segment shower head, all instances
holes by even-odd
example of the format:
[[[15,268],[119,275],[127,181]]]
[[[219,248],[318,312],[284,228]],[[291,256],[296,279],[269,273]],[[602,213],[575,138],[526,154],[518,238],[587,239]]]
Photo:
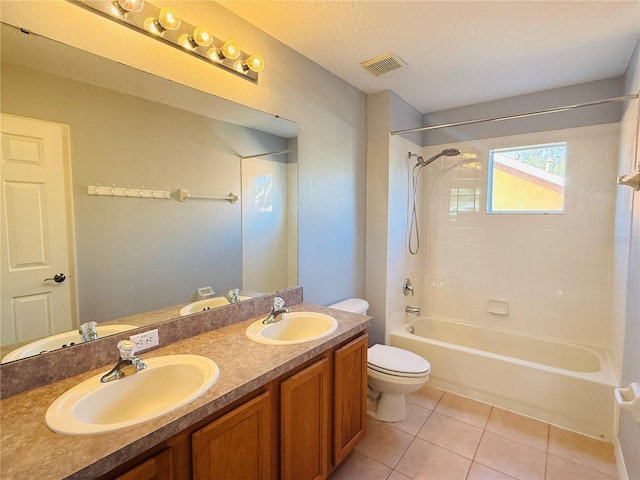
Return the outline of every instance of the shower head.
[[[439,158],[443,156],[455,156],[461,154],[460,150],[452,148],[448,148],[443,150],[437,154],[431,157],[425,161],[423,160],[419,162],[424,166],[428,165]]]
[[[460,154],[462,152],[458,149],[452,148],[447,148],[449,149],[444,149],[441,153],[442,155],[447,156],[456,156]]]

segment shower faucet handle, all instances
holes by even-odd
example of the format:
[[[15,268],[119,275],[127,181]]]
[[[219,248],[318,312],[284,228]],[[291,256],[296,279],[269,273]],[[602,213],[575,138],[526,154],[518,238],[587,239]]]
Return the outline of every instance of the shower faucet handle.
[[[414,295],[414,292],[413,287],[409,278],[405,278],[403,285],[403,292],[404,296],[408,296],[409,294]]]

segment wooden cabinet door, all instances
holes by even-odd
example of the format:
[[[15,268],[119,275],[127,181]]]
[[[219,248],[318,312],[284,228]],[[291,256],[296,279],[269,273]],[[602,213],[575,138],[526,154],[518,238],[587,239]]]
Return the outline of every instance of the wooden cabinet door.
[[[331,372],[329,359],[325,357],[284,381],[280,384],[281,446],[281,480],[304,480],[325,479],[328,474],[330,383]]]
[[[130,470],[126,473],[119,476],[114,480],[173,480],[172,470],[171,453],[170,449],[168,449],[149,459]]]
[[[270,392],[266,392],[230,412],[192,435],[193,479],[198,480],[228,479],[257,480],[268,480],[271,470],[271,456],[273,440],[271,430]]]
[[[334,393],[333,454],[334,465],[338,465],[365,435],[366,431],[366,420],[367,370],[367,335],[365,334],[334,351]]]

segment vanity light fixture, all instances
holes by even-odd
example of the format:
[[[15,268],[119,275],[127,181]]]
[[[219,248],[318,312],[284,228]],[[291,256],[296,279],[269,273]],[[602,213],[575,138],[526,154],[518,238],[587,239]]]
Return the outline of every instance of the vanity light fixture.
[[[233,40],[222,41],[213,36],[211,29],[205,25],[193,26],[184,22],[178,10],[170,6],[158,8],[143,0],[76,0],[79,4],[104,15],[113,20],[169,44],[210,63],[254,82],[258,81],[258,74],[264,67],[264,59],[259,55],[252,55],[241,50],[239,44]]]

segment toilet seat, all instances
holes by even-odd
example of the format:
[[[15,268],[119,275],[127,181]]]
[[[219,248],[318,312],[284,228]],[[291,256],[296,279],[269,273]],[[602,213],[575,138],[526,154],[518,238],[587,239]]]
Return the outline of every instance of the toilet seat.
[[[431,367],[428,361],[416,354],[399,348],[386,345],[377,344],[368,348],[368,368],[377,372],[398,377],[423,377],[430,374]]]

